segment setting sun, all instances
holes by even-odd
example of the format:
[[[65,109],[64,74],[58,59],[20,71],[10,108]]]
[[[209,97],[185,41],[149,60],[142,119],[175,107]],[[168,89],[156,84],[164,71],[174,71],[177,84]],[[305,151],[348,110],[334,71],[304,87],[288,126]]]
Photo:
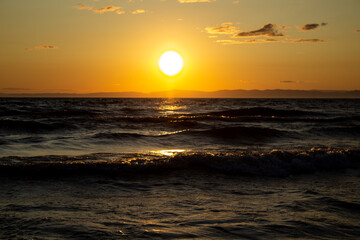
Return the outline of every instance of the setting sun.
[[[170,76],[174,76],[176,75],[182,70],[183,66],[183,60],[179,53],[178,53],[174,51],[166,51],[166,52],[162,54],[159,60],[159,67],[162,73],[163,72],[165,75]]]

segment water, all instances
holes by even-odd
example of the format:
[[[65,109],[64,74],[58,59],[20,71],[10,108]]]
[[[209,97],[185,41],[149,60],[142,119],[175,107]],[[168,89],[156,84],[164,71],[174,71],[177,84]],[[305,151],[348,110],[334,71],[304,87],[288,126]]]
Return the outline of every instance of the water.
[[[295,238],[354,239],[360,235],[360,192],[359,188],[360,132],[360,100],[322,99],[99,99],[0,98],[0,239],[136,239],[140,238],[161,239],[185,238],[242,239],[290,239]]]

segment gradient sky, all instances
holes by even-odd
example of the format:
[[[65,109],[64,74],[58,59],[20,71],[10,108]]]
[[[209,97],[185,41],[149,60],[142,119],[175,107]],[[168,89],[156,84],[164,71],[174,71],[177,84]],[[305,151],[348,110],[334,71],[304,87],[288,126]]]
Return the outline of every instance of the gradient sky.
[[[360,90],[360,0],[205,0],[32,0],[0,0],[0,92],[72,92],[76,93],[137,91],[148,92],[174,89],[212,91],[223,89],[297,89]],[[165,50],[174,50],[180,53],[184,60],[184,71],[178,76],[170,78],[160,73],[157,62],[160,56]]]

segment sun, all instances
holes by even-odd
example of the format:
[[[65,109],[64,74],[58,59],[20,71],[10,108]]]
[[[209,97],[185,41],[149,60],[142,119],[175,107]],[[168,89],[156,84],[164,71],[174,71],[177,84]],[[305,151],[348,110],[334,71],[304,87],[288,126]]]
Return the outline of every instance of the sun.
[[[183,68],[184,62],[183,64],[183,60],[180,54],[174,51],[165,51],[161,56],[158,63],[160,68],[161,72],[168,76],[174,76],[180,73],[180,72]]]

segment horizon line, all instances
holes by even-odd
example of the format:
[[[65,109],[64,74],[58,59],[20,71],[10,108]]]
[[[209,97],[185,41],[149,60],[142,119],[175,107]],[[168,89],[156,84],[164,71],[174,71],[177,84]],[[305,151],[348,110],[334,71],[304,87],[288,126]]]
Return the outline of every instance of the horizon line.
[[[162,90],[146,92],[137,91],[133,90],[125,91],[107,91],[85,92],[68,92],[64,91],[52,92],[45,91],[41,92],[33,91],[35,92],[25,92],[27,91],[20,92],[16,92],[15,87],[13,91],[6,92],[8,91],[1,92],[1,90],[8,89],[12,89],[10,88],[3,88],[1,89],[0,90],[0,94],[78,94],[80,95],[85,94],[114,93],[131,93],[148,94],[159,93],[176,91],[187,92],[194,92],[211,93],[223,91],[306,91],[335,92],[353,92],[360,91],[360,89],[334,89],[336,90],[330,89],[277,89],[279,88],[271,89],[230,89],[208,90],[190,90],[178,89]]]
[[[233,90],[201,91],[195,90],[179,90],[175,89],[173,90],[169,90],[145,93],[132,91],[124,92],[101,92],[79,93],[53,92],[43,92],[25,93],[27,92],[0,93],[0,97],[39,97],[58,98],[65,97],[84,98],[88,97],[93,98],[360,98],[360,90],[303,90],[281,89],[268,89],[262,90],[258,89],[248,90],[241,89]]]

